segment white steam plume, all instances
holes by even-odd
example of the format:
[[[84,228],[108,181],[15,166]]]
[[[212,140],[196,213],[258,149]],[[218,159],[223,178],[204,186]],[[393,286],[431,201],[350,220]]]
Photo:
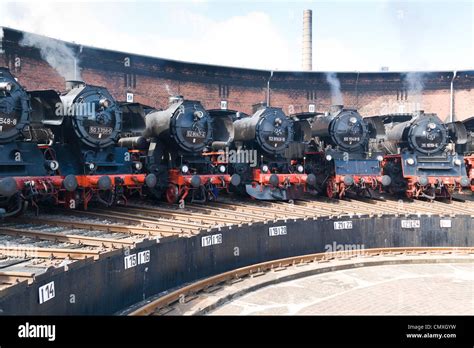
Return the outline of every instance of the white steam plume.
[[[169,96],[172,96],[177,95],[173,93],[170,88],[168,84],[165,84],[165,87],[167,92]]]
[[[331,92],[331,101],[332,105],[343,105],[343,99],[340,87],[340,82],[338,78],[337,79],[337,74],[333,72],[329,73],[326,73],[326,79],[330,86]]]
[[[4,30],[1,26],[0,28],[0,54],[4,53],[3,45],[2,41],[4,36]]]
[[[414,98],[414,102],[418,104],[414,108],[422,108],[422,95],[424,88],[424,77],[425,73],[421,72],[409,72],[403,75],[403,81],[404,85],[407,90],[408,95]]]
[[[20,42],[20,45],[34,47],[40,50],[41,57],[45,60],[66,80],[82,80],[79,67],[78,66],[79,60],[73,50],[60,41],[30,33],[24,33],[23,38]]]

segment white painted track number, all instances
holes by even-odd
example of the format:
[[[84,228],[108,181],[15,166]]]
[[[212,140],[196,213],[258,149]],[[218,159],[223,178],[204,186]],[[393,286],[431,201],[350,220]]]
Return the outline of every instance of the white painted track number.
[[[222,244],[222,234],[213,234],[215,235],[210,235],[202,237],[201,240],[201,246],[204,247],[205,247],[218,244]]]
[[[452,226],[452,221],[449,219],[441,219],[440,222],[440,227],[443,228],[451,228]]]
[[[55,292],[54,281],[51,282],[46,284],[40,287],[39,288],[39,303],[41,304],[55,297]]]
[[[401,227],[404,228],[408,229],[411,228],[420,228],[421,225],[420,220],[402,220],[401,223]]]
[[[334,230],[339,230],[352,229],[353,227],[353,222],[351,221],[335,221],[334,224]]]
[[[125,269],[127,269],[135,267],[137,264],[137,255],[135,254],[131,254],[133,255],[125,256],[124,259],[124,265]]]
[[[139,252],[138,255],[138,264],[142,264],[147,263],[150,261],[150,250],[144,250],[146,251]]]
[[[269,227],[269,236],[277,236],[286,235],[287,233],[287,226],[275,226],[273,227]]]

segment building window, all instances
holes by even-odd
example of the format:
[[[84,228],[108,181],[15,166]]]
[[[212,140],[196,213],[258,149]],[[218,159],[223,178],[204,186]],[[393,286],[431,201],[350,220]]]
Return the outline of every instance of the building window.
[[[129,88],[136,88],[136,74],[125,73],[124,76],[124,87]]]
[[[402,90],[397,90],[397,101],[400,101],[407,100],[407,90],[405,89],[400,89]]]
[[[228,85],[219,85],[219,97],[223,99],[227,99],[229,96],[229,89]]]
[[[306,96],[308,101],[314,101],[316,98],[316,91],[314,90],[307,90],[306,92]]]

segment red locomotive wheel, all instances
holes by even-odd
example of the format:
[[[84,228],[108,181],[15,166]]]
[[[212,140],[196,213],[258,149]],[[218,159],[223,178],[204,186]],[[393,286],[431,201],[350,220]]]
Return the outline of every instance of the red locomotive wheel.
[[[179,196],[179,190],[177,185],[173,184],[169,184],[169,185],[165,193],[165,196],[168,203],[174,204],[178,202]]]

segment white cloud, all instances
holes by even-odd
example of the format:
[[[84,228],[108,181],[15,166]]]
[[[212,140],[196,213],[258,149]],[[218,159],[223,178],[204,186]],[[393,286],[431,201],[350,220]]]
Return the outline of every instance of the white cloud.
[[[221,65],[267,69],[295,69],[294,60],[300,57],[299,52],[292,52],[290,45],[283,37],[267,13],[259,12],[250,12],[241,16],[232,16],[218,21],[190,11],[185,11],[174,17],[175,25],[187,27],[187,35],[179,36],[166,36],[161,33],[159,25],[156,26],[156,32],[149,32],[138,35],[132,35],[123,27],[112,25],[103,17],[108,11],[102,11],[101,6],[86,3],[69,5],[59,3],[43,2],[39,5],[4,3],[0,4],[1,19],[0,26],[5,26],[78,43],[116,50],[180,60]]]

